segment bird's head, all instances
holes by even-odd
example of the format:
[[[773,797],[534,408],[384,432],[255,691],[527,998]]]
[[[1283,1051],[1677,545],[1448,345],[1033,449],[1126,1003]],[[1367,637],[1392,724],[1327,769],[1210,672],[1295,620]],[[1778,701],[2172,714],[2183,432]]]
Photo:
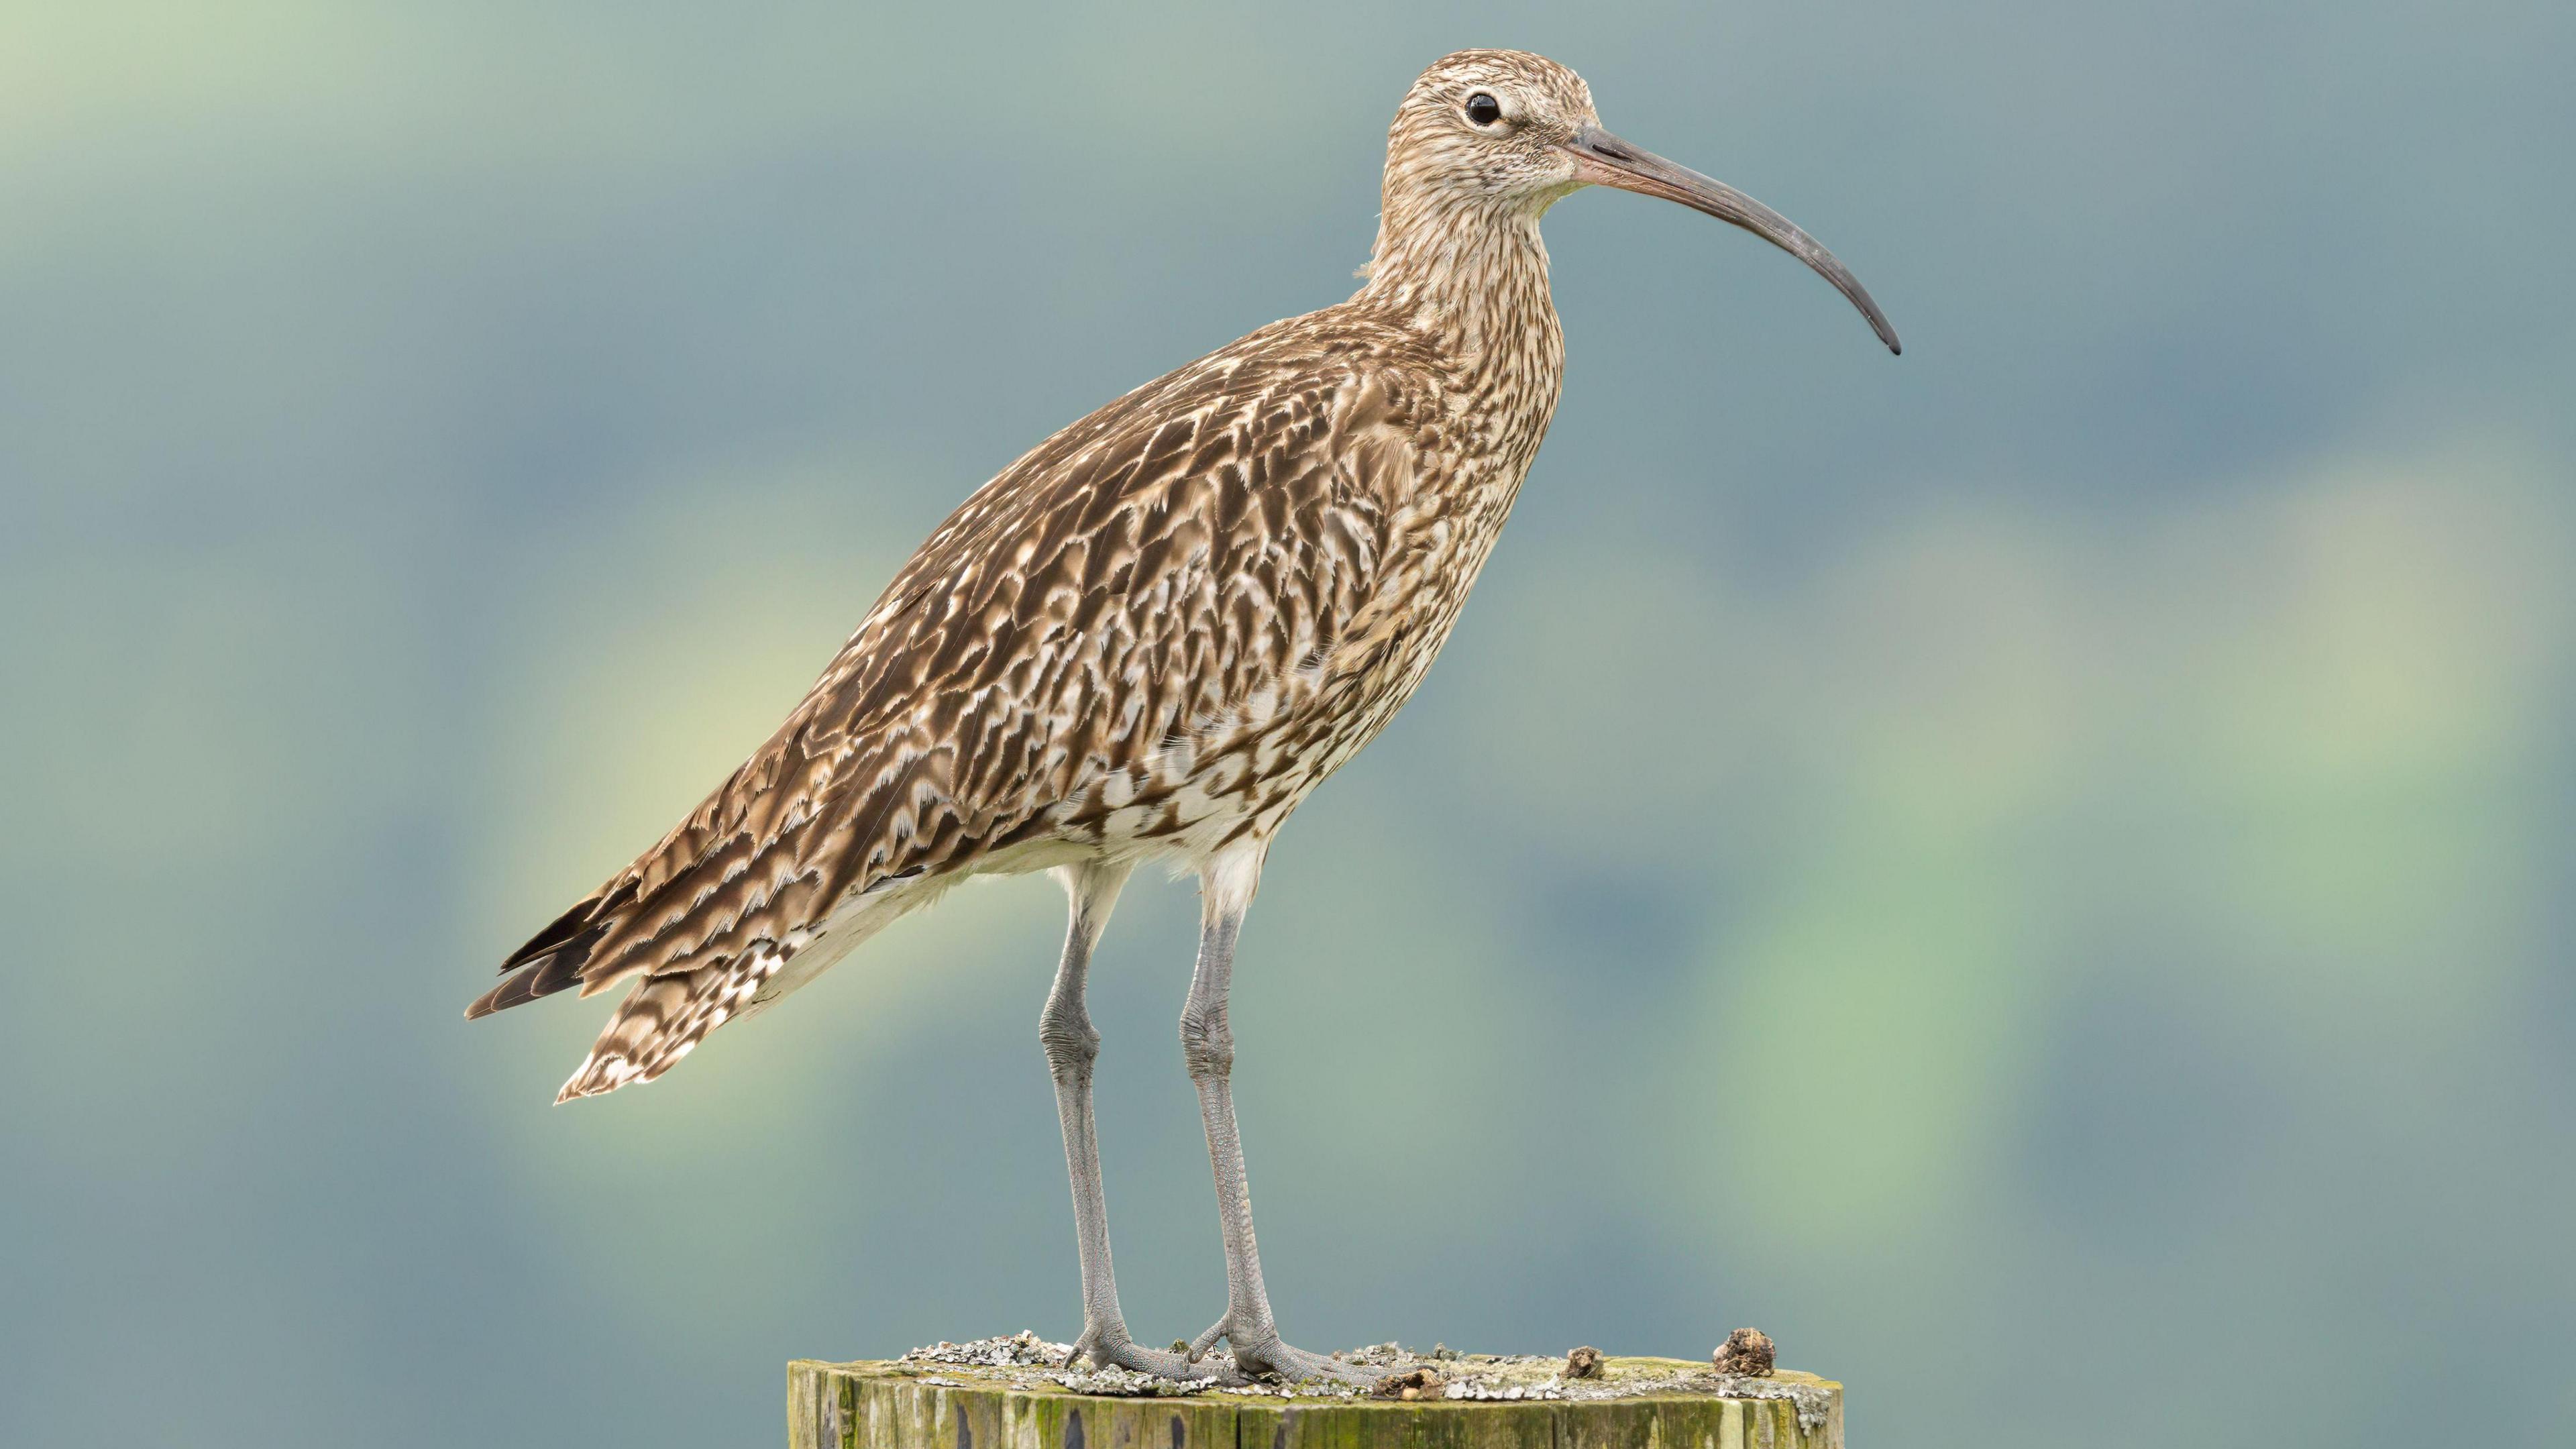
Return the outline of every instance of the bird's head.
[[[1831,253],[1786,218],[1741,192],[1622,140],[1602,128],[1586,83],[1570,69],[1535,53],[1468,49],[1435,61],[1411,86],[1390,129],[1380,240],[1372,268],[1384,267],[1400,233],[1455,234],[1482,226],[1531,223],[1557,200],[1587,185],[1604,185],[1673,201],[1750,231],[1795,256],[1830,282],[1856,306],[1891,352],[1901,351],[1896,334],[1865,289]]]

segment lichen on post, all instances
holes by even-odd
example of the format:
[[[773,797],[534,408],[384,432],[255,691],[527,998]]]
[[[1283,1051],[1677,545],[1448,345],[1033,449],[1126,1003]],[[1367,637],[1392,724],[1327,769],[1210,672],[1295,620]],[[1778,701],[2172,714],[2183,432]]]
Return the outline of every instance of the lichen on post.
[[[1342,1386],[1179,1385],[1138,1376],[1063,1369],[1053,1346],[1027,1336],[943,1347],[950,1355],[847,1363],[798,1361],[789,1368],[790,1449],[1843,1449],[1841,1384],[1786,1368],[1762,1377],[1720,1375],[1708,1364],[1669,1359],[1600,1357],[1592,1374],[1569,1380],[1563,1357],[1452,1355],[1436,1361],[1376,1349],[1345,1355],[1417,1390],[1411,1400]]]

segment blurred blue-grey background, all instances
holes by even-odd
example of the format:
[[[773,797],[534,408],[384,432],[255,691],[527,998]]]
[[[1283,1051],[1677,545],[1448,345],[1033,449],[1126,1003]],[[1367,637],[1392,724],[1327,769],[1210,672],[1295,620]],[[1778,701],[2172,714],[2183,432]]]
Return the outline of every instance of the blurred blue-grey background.
[[[560,1001],[468,1029],[458,1014],[506,950],[654,837],[771,728],[915,542],[969,489],[1057,425],[1251,326],[1343,297],[1371,239],[1385,120],[1417,69],[1460,45],[1525,45],[1580,69],[1615,130],[1759,194],[1832,244],[1883,300],[1909,345],[1891,361],[1831,289],[1756,241],[1673,207],[1587,192],[1548,222],[1572,363],[1557,426],[1474,606],[1421,697],[1283,836],[1243,948],[1237,1077],[1275,1300],[1295,1339],[1700,1354],[1740,1323],[1852,1386],[1852,1431],[1870,1444],[1959,1443],[1948,1407],[2009,1375],[2019,1444],[2411,1444],[2434,1421],[2501,1445],[2576,1434],[2576,531],[2576,9],[2559,2],[1194,7],[17,3],[0,25],[0,1337],[0,1443],[205,1445],[774,1443],[784,1361],[1078,1321],[1072,1235],[1036,1018],[1061,919],[1042,879],[961,893],[651,1089],[549,1108],[606,1009]],[[1194,1333],[1223,1295],[1204,1151],[1173,1034],[1196,917],[1184,885],[1132,889],[1099,967],[1103,1119],[1124,1300],[1142,1337]]]

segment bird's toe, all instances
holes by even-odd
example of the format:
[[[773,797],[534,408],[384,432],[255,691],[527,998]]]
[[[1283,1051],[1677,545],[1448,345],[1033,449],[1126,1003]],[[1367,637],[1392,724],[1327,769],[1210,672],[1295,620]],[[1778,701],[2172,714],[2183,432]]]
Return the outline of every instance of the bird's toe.
[[[1373,1386],[1382,1372],[1287,1345],[1274,1330],[1249,1338],[1229,1335],[1236,1364],[1246,1373],[1293,1382],[1324,1380],[1364,1387]]]
[[[1114,1366],[1179,1382],[1215,1381],[1221,1384],[1238,1385],[1245,1381],[1243,1375],[1222,1360],[1204,1359],[1195,1361],[1186,1353],[1153,1349],[1137,1343],[1122,1329],[1087,1329],[1076,1341],[1069,1359],[1086,1359],[1095,1367]]]

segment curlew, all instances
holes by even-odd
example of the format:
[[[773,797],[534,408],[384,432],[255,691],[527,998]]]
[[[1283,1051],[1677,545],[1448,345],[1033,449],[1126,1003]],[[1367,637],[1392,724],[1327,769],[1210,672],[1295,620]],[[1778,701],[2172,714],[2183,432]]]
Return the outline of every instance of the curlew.
[[[1564,356],[1539,223],[1552,203],[1591,184],[1672,200],[1750,231],[1804,261],[1854,303],[1892,353],[1898,339],[1857,279],[1801,229],[1742,193],[1620,140],[1600,127],[1587,87],[1572,71],[1534,54],[1478,49],[1440,59],[1408,89],[1390,130],[1379,231],[1358,292],[1343,303],[1266,327],[1117,399],[1046,440],[969,497],[912,556],[787,721],[683,822],[506,959],[502,983],[467,1010],[476,1018],[564,990],[632,986],[558,1101],[658,1078],[717,1027],[774,1003],[886,925],[968,876],[1053,871],[1070,898],[1068,938],[1040,1020],[1071,1180],[1084,1307],[1076,1354],[1152,1375],[1358,1376],[1358,1370],[1282,1342],[1262,1278],[1230,1088],[1229,982],[1235,946],[1270,844],[1301,800],[1385,727],[1429,669],[1496,540],[1557,405]],[[1229,1286],[1225,1313],[1182,1353],[1140,1346],[1124,1324],[1114,1282],[1090,1085],[1099,1042],[1083,1004],[1089,956],[1132,870],[1155,859],[1198,877],[1202,934],[1179,1031],[1212,1162]],[[1222,1339],[1235,1367],[1204,1357]]]

